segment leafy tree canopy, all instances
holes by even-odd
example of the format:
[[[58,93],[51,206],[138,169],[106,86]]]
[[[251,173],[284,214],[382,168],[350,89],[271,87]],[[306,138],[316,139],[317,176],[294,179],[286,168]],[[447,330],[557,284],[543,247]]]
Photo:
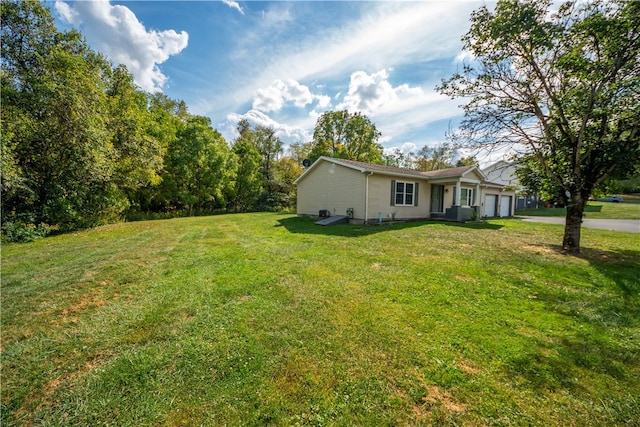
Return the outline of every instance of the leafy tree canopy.
[[[313,147],[309,156],[312,162],[322,156],[337,157],[352,160],[381,164],[383,160],[382,151],[382,146],[377,142],[381,135],[374,124],[364,115],[358,112],[351,114],[347,110],[333,111],[323,113],[318,119],[313,133]]]
[[[598,184],[611,177],[623,178],[633,173],[640,160],[640,2],[619,0],[609,1],[565,2],[555,11],[551,10],[551,0],[524,1],[504,0],[498,2],[492,12],[486,5],[471,14],[471,29],[463,38],[464,46],[474,57],[473,61],[438,87],[442,93],[468,99],[460,132],[454,138],[494,149],[510,146],[537,160],[539,177],[549,183],[568,206],[563,247],[568,252],[579,252],[581,222],[587,200]]]

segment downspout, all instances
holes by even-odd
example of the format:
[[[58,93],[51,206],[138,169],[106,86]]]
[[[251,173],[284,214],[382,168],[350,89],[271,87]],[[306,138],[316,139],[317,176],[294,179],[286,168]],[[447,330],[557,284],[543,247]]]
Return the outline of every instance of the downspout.
[[[369,180],[369,176],[373,175],[374,171],[371,171],[367,176],[366,174],[365,183],[365,207],[364,212],[365,210],[364,220],[364,224],[366,225],[368,221],[368,201],[369,197],[368,196],[369,190],[369,186],[368,184]]]

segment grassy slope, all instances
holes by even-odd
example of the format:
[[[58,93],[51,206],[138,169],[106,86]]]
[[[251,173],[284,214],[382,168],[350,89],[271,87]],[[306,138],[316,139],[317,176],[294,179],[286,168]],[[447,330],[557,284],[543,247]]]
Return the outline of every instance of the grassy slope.
[[[318,227],[308,220],[273,214],[251,214],[120,224],[20,245],[2,246],[2,425],[197,425],[201,424],[254,425],[272,424],[351,425],[461,424],[472,425],[615,425],[640,419],[640,285],[636,276],[640,266],[640,245],[633,234],[583,229],[584,257],[570,258],[557,253],[562,227],[503,220],[480,224],[411,223],[377,227],[350,226]]]
[[[584,218],[595,219],[629,219],[640,220],[640,195],[623,195],[624,199],[624,203],[612,203],[595,201],[589,202],[585,210]],[[540,209],[528,209],[516,211],[516,215],[531,216],[566,216],[566,208],[542,208]]]

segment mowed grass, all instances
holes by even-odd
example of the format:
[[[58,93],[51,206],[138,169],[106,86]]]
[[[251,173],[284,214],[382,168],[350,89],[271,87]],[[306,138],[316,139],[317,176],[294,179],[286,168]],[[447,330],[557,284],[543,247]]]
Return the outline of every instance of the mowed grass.
[[[640,220],[640,194],[628,194],[623,195],[624,203],[618,203],[595,201],[588,202],[584,214],[584,218],[593,219],[627,219]],[[540,208],[538,209],[526,209],[516,211],[516,215],[529,216],[566,216],[566,208]]]
[[[379,226],[314,226],[312,220],[277,214],[244,214],[119,224],[2,248],[2,425],[92,426],[299,425],[351,426],[356,425],[639,425],[640,415],[640,243],[634,234],[583,229],[583,257],[571,257],[559,254],[562,226],[499,220],[464,225],[438,222],[420,222]]]

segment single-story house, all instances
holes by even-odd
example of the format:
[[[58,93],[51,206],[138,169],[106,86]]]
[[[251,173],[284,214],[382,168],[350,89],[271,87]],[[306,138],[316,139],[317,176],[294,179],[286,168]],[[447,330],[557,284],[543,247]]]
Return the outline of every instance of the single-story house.
[[[508,217],[513,215],[515,195],[513,191],[506,191],[504,186],[486,181],[482,172],[475,165],[426,172],[328,157],[321,157],[305,170],[294,182],[297,187],[297,214],[301,216],[325,216],[348,215],[354,223],[374,223],[384,221],[438,218],[459,221],[471,220],[475,213],[480,217]]]

